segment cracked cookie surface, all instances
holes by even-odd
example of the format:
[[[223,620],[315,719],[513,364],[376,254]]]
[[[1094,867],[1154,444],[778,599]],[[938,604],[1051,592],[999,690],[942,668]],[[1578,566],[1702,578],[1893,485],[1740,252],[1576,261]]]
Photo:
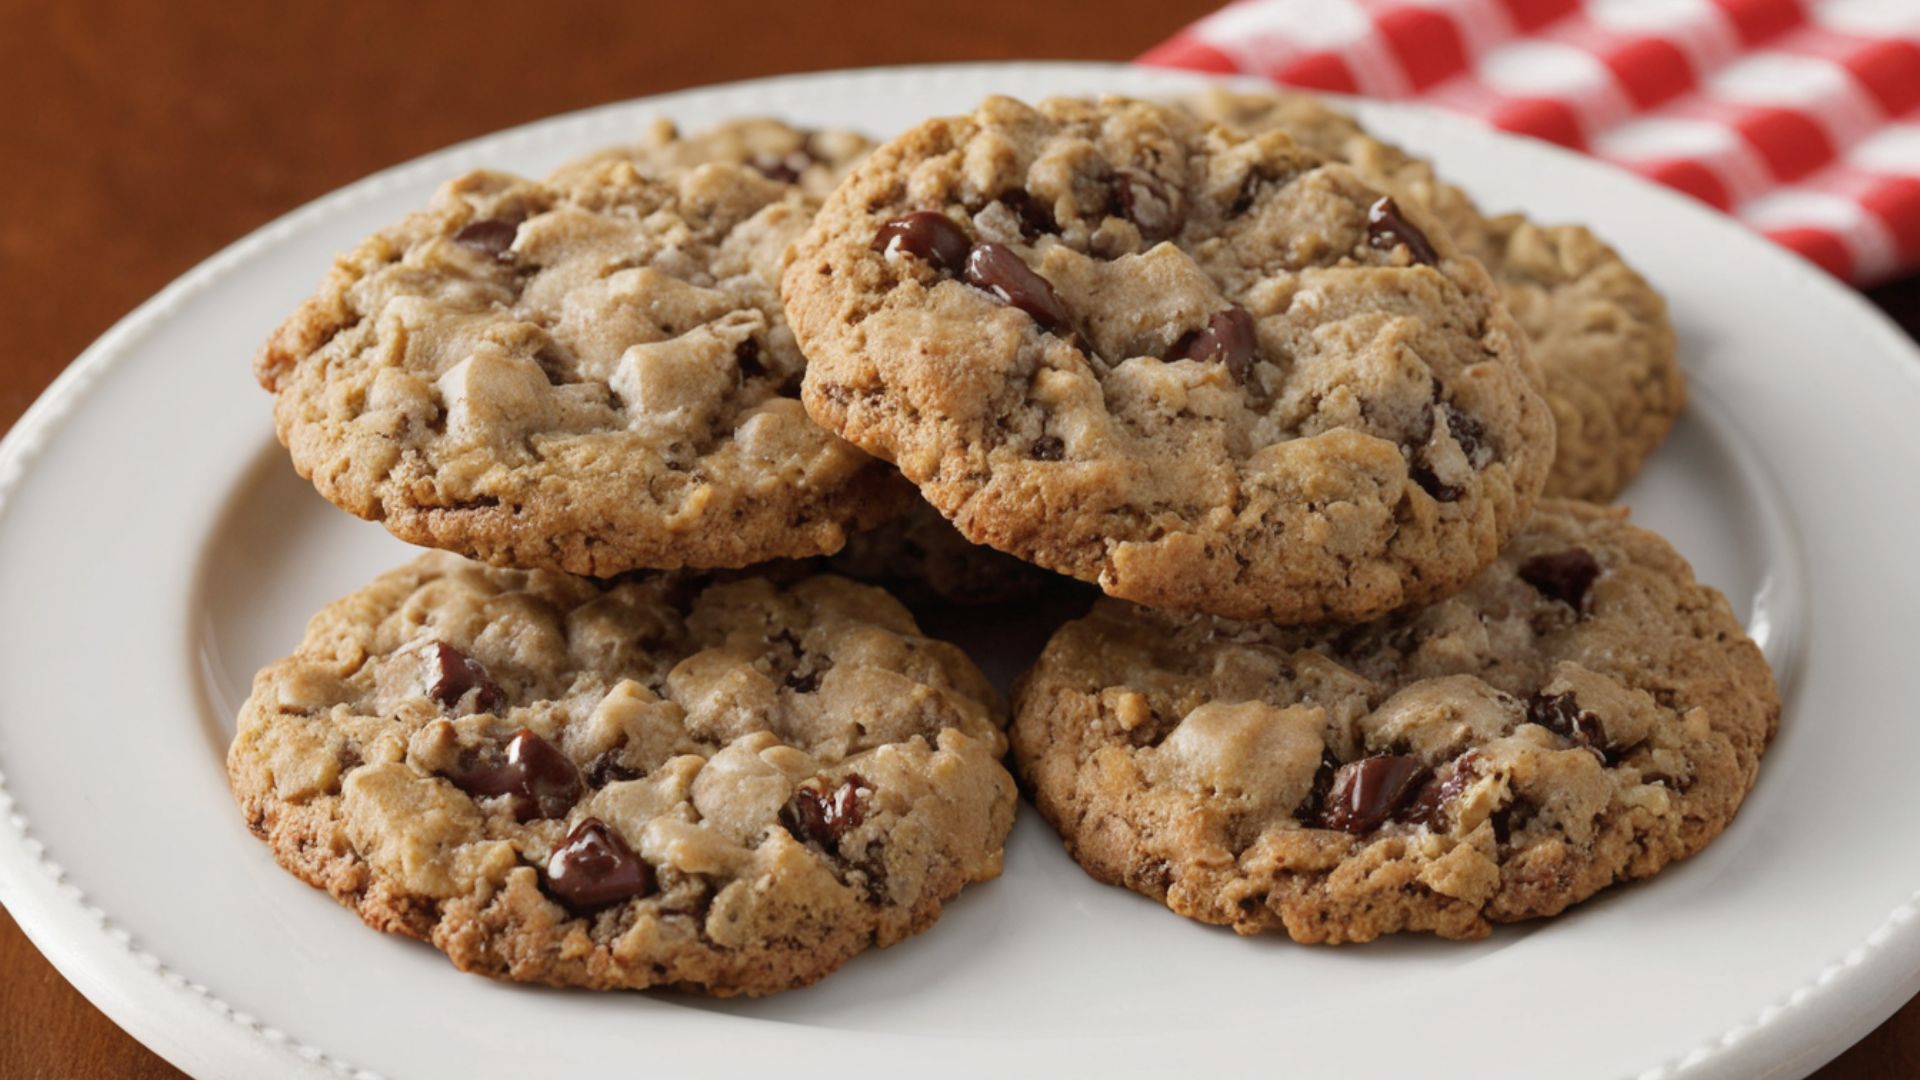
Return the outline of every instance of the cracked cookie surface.
[[[813,982],[870,945],[888,945],[929,926],[961,887],[997,876],[1016,805],[999,704],[985,678],[956,647],[921,636],[905,609],[880,590],[824,575],[778,585],[765,577],[656,574],[616,582],[491,568],[432,552],[320,612],[297,652],[258,674],[227,761],[241,813],[285,868],[354,909],[372,927],[431,941],[463,969],[519,981],[598,988],[680,987],[721,995],[764,994]]]
[[[1399,207],[1352,169],[1309,152],[1279,131],[1243,137],[1176,108],[1124,100],[1021,102],[994,97],[970,115],[929,121],[873,152],[833,194],[792,254],[783,284],[789,318],[810,361],[803,398],[816,420],[898,467],[967,538],[1100,585],[1109,593],[1158,606],[1294,622],[1367,618],[1456,589],[1488,562],[1528,511],[1552,459],[1552,423],[1522,337],[1488,278],[1419,207]]]
[[[1760,757],[1778,723],[1780,700],[1769,668],[1718,592],[1697,583],[1685,561],[1660,537],[1627,523],[1624,511],[1547,499],[1496,562],[1459,594],[1419,610],[1353,627],[1293,628],[1160,613],[1110,600],[1058,632],[1016,692],[1013,750],[1038,807],[1090,875],[1158,899],[1180,914],[1247,933],[1282,930],[1301,942],[1354,942],[1409,929],[1457,939],[1484,936],[1492,924],[1553,915],[1615,882],[1647,877],[1702,848],[1726,826],[1755,780]]]
[[[809,221],[818,203],[799,186],[730,160],[668,167],[652,178],[618,157],[567,167],[547,183],[481,171],[446,184],[431,205],[342,255],[323,287],[277,330],[256,360],[256,374],[275,397],[276,429],[298,469],[329,500],[411,542],[452,550],[497,564],[607,576],[635,568],[726,567],[834,552],[849,534],[899,512],[909,494],[892,472],[809,420],[797,398],[804,362],[783,317],[776,288],[782,253]]]
[[[1246,131],[1281,130],[1318,153],[1346,163],[1398,199],[1422,205],[1442,221],[1463,250],[1481,261],[1501,288],[1509,309],[1527,333],[1556,422],[1558,447],[1545,494],[1596,500],[1613,499],[1664,441],[1686,404],[1686,383],[1676,359],[1675,335],[1662,296],[1612,249],[1583,225],[1540,225],[1519,214],[1485,216],[1462,190],[1438,178],[1429,163],[1370,136],[1354,119],[1308,96],[1215,92],[1187,103],[1199,116]]]

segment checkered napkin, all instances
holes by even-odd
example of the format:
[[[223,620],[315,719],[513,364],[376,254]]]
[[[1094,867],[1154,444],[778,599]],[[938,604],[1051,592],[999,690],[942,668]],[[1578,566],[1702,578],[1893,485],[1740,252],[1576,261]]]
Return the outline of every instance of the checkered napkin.
[[[1433,104],[1591,154],[1673,187],[1729,213],[1843,278],[1865,285],[1920,270],[1920,0],[1237,0],[1140,57],[1147,64],[1262,75],[1290,86]]]

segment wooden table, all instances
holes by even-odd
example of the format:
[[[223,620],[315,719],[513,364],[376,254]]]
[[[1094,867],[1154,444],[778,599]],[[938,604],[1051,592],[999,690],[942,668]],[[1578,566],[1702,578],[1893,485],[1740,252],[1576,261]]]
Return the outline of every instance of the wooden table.
[[[584,106],[701,84],[795,71],[896,63],[1017,58],[1127,59],[1214,5],[1212,0],[1106,0],[1081,7],[1038,0],[977,0],[916,10],[896,1],[844,0],[830,7],[776,2],[573,4],[293,2],[257,6],[200,0],[151,5],[0,0],[0,197],[0,296],[7,297],[0,374],[0,431],[9,426],[64,366],[119,316],[243,232],[378,168],[472,136]],[[0,1078],[145,1078],[181,1075],[116,1028],[59,977],[4,913],[0,913]],[[1920,1076],[1920,999],[1820,1074],[1824,1078]],[[1911,332],[1920,330],[1920,277],[1873,293]]]

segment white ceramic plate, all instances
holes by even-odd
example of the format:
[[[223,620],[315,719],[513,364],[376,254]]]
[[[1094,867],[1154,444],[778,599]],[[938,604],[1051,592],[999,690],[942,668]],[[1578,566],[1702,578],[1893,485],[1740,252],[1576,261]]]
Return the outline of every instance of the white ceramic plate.
[[[1379,132],[1432,154],[1487,205],[1594,223],[1670,296],[1698,404],[1628,497],[1639,519],[1671,537],[1762,637],[1791,694],[1780,736],[1738,821],[1703,856],[1553,920],[1464,945],[1415,938],[1335,951],[1207,929],[1082,875],[1030,810],[1017,825],[1003,879],[965,893],[928,935],[859,959],[815,988],[758,1002],[520,989],[457,973],[431,948],[379,934],[277,868],[232,809],[221,760],[252,670],[293,647],[310,612],[408,556],[384,531],[331,509],[291,473],[247,364],[258,341],[317,284],[332,254],[425,201],[437,182],[480,164],[536,173],[668,114],[690,127],[753,112],[889,134],[926,115],[965,110],[987,92],[1174,92],[1196,79],[1113,66],[1027,64],[885,70],[789,78],[692,91],[546,121],[454,148],[346,188],[246,238],[164,290],[85,353],[0,446],[0,900],[67,977],[121,1025],[198,1076],[513,1077],[602,1073],[735,1076],[773,1061],[784,1076],[845,1078],[875,1068],[917,1075],[1252,1070],[1300,1076],[1797,1076],[1832,1056],[1920,989],[1920,783],[1913,663],[1920,570],[1909,531],[1920,521],[1920,364],[1910,343],[1849,290],[1706,210],[1576,156],[1405,107],[1362,107]]]

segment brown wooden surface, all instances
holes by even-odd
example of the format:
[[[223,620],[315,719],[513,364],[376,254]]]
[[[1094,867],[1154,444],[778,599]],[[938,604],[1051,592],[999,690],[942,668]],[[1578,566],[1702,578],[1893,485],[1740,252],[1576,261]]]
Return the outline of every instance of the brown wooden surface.
[[[972,0],[964,4],[740,2],[576,4],[300,2],[254,5],[198,0],[165,4],[0,1],[0,289],[6,316],[0,323],[0,431],[9,426],[65,364],[120,316],[182,272],[250,229],[364,174],[450,143],[561,111],[694,85],[795,71],[911,62],[1029,58],[1124,59],[1211,7],[1213,0],[1107,0],[1081,5],[1035,0]],[[63,981],[0,911],[0,1078],[148,1078],[180,1075],[111,1024]],[[1820,1075],[1825,1078],[1920,1076],[1920,1001],[1915,1001]],[[1873,294],[1912,331],[1920,330],[1920,279]]]

